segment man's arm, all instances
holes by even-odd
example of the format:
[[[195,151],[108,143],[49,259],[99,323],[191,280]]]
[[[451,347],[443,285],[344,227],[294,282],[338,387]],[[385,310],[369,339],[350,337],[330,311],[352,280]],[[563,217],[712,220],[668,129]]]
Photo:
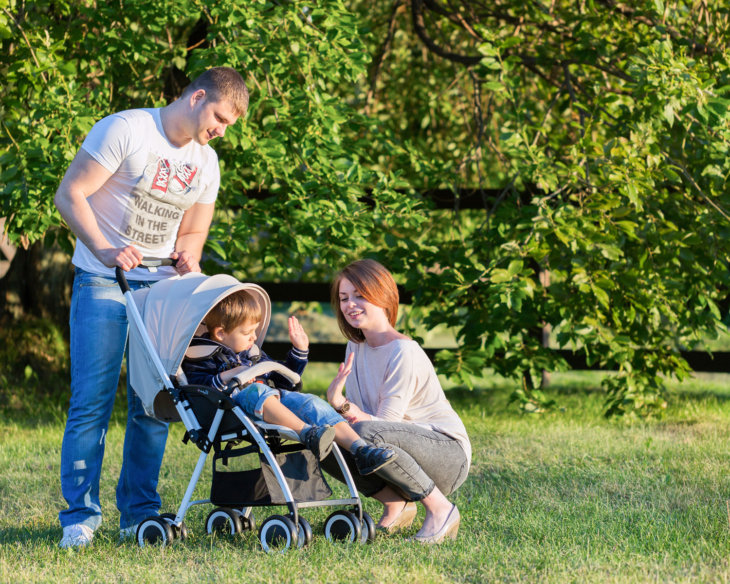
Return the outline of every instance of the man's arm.
[[[184,213],[179,229],[174,252],[171,257],[179,259],[176,268],[179,274],[182,274],[193,271],[201,272],[199,262],[202,256],[203,247],[207,238],[213,215],[215,203],[196,203]]]
[[[100,231],[96,218],[87,198],[95,193],[108,179],[112,174],[83,150],[79,150],[64,176],[54,198],[54,202],[64,220],[72,231],[106,267],[119,266],[126,270],[136,267],[142,259],[142,255],[133,245],[115,249]]]

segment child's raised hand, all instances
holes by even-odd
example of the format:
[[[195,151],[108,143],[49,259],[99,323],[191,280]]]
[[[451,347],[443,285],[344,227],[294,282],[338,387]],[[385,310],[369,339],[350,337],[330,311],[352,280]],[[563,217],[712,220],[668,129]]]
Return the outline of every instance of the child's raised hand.
[[[309,347],[309,340],[307,335],[303,328],[296,317],[292,316],[288,318],[288,326],[290,339],[293,346],[297,349],[303,351],[307,351]]]

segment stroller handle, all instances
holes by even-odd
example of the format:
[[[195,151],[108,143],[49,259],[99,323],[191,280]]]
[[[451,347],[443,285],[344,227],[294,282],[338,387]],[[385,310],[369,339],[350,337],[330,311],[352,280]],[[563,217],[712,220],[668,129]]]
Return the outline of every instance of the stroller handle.
[[[150,258],[144,257],[139,265],[140,267],[149,268],[156,268],[162,266],[175,266],[177,263],[177,259],[167,258]],[[124,271],[118,265],[115,270],[115,275],[118,283],[123,294],[127,294],[130,290]]]

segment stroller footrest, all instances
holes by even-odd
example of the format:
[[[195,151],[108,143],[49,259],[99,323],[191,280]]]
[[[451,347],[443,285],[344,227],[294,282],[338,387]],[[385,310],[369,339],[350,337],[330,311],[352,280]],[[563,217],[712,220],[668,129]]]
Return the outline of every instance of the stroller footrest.
[[[295,441],[300,442],[300,439],[298,435],[295,431],[284,426],[276,425],[263,422],[255,422],[255,425],[260,429],[266,432],[275,432],[281,437],[286,439]]]

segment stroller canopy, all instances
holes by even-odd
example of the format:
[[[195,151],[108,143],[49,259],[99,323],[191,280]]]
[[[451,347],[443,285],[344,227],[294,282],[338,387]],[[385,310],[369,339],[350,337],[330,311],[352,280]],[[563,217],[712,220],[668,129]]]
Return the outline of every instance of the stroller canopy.
[[[261,347],[270,322],[271,306],[269,296],[260,286],[250,283],[242,283],[231,276],[223,274],[211,276],[193,272],[160,281],[148,288],[144,288],[131,293],[140,318],[136,318],[131,307],[126,307],[130,325],[129,342],[128,374],[131,386],[142,402],[147,414],[168,421],[179,419],[167,392],[161,392],[167,384],[165,377],[173,378],[177,375],[189,344],[208,311],[225,297],[239,290],[246,290],[255,297],[261,307],[262,319],[257,330],[256,346]],[[159,358],[159,365],[155,363],[154,354]],[[160,365],[166,376],[160,370]]]

